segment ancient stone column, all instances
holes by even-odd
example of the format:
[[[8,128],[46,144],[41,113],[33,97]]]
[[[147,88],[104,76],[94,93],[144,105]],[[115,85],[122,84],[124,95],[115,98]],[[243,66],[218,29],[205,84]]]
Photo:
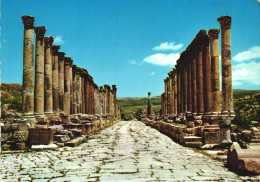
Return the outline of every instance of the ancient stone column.
[[[161,115],[164,116],[164,93],[162,93],[161,96]]]
[[[116,101],[117,97],[117,90],[116,85],[112,85],[112,88],[114,97],[113,101],[114,99],[114,115],[116,118],[117,112],[117,99]]]
[[[177,102],[177,114],[181,113],[181,68],[179,64],[179,60],[177,60],[176,71],[177,69],[177,99],[178,97]]]
[[[209,53],[209,40],[208,35],[204,35],[202,38],[203,50],[203,79],[204,103],[204,114],[209,115],[211,114],[212,110],[212,106],[211,89],[211,69]]]
[[[198,110],[198,115],[203,115],[204,111],[204,103],[203,80],[203,60],[202,62],[203,56],[203,51],[202,36],[206,34],[204,30],[202,30],[197,34],[196,38],[197,40],[196,45],[197,43],[197,57],[196,61],[197,61],[196,65],[197,69],[197,88],[198,92],[197,99],[197,105],[198,107],[197,112]]]
[[[84,78],[85,80],[84,75],[84,69],[81,69],[81,98],[82,104],[81,102],[82,107],[81,105],[82,114],[85,114],[85,91],[84,87],[85,83]]]
[[[28,119],[33,128],[34,126],[35,121],[34,114],[34,84],[33,86],[34,78],[34,32],[33,28],[34,24],[34,17],[26,15],[25,15],[23,16],[22,17],[22,21],[24,25],[24,32],[23,53],[23,81],[22,102],[22,117]]]
[[[174,109],[174,103],[173,105],[174,100],[174,96],[173,92],[174,88],[173,81],[174,83],[173,78],[173,73],[171,70],[168,74],[169,78],[168,84],[169,88],[169,113],[172,114]]]
[[[181,93],[180,100],[180,113],[184,113],[184,91],[185,93],[184,88],[184,66],[182,62],[180,62],[180,77],[181,75],[180,84],[180,95]]]
[[[55,116],[59,116],[59,83],[58,66],[58,51],[60,48],[60,46],[58,45],[53,45],[52,48],[52,79],[53,85],[52,83],[53,93],[53,111]]]
[[[70,69],[70,114],[73,115],[74,113],[74,104],[73,106],[74,100],[74,89],[73,91],[74,83],[74,76],[73,67],[71,64]]]
[[[177,95],[178,97],[177,91],[178,87],[177,83],[177,79],[178,75],[177,77],[177,72],[176,68],[173,69],[174,77],[174,114],[177,114]]]
[[[187,61],[185,60],[183,60],[183,65],[184,63],[183,67],[184,71],[183,69],[184,77],[184,100],[183,98],[184,102],[184,106],[183,111],[185,114],[188,110],[186,109],[188,109],[187,105],[188,107],[188,74],[187,65]],[[185,57],[184,59],[186,59]]]
[[[165,113],[167,116],[168,112],[168,101],[167,103],[168,98],[167,100],[168,94],[167,81],[167,79],[164,79],[165,92],[164,97],[165,109]]]
[[[220,30],[218,29],[210,29],[208,32],[210,40],[210,45],[211,63],[211,73],[212,91],[212,101],[214,102],[212,105],[212,114],[215,115],[219,115],[217,114],[221,112],[221,104],[220,85],[219,64],[219,55],[218,38]]]
[[[81,75],[80,77],[81,72],[81,68],[77,67],[76,70],[76,103],[77,109],[76,107],[77,111],[77,114],[81,114]]]
[[[196,58],[196,49],[194,44],[192,45],[194,46],[191,51],[192,57],[191,71],[192,79],[191,77],[192,81],[192,111],[193,113],[197,113],[197,78],[196,74],[197,75]]]
[[[34,113],[35,117],[40,119],[45,117],[44,110],[44,35],[46,31],[45,27],[43,26],[37,26],[39,27],[34,27],[34,28],[36,35],[36,45],[35,52],[36,50],[35,57],[35,106],[34,104],[35,108]]]
[[[192,112],[192,88],[191,75],[192,77],[191,72],[191,64],[192,60],[190,56],[187,58],[187,70],[188,84],[187,83],[188,89],[187,87],[188,95],[188,103],[187,101],[188,107],[188,111]]]
[[[88,81],[88,73],[86,69],[83,69],[82,72],[82,78],[85,78],[83,79],[84,83],[83,86],[84,90],[84,94],[83,98],[84,102],[84,106],[83,113],[88,114],[87,106],[88,102],[88,83],[87,85]]]
[[[65,116],[69,116],[71,112],[71,95],[71,68],[73,61],[72,62],[71,57],[64,57],[64,99],[63,106],[64,114]]]
[[[86,69],[85,84],[85,101],[86,107],[85,105],[86,113],[87,114],[89,114],[89,101],[90,103],[89,96],[90,87],[89,82],[89,76],[87,71]]]
[[[151,92],[148,92],[148,98],[147,111],[147,117],[150,117],[151,113]]]
[[[64,57],[65,53],[63,52],[58,52],[58,78],[59,86],[58,84],[59,96],[59,111],[61,115],[64,115],[64,85],[65,81],[64,76],[65,76],[64,71]]]
[[[232,116],[234,116],[233,98],[232,81],[232,72],[231,51],[231,35],[230,31],[231,27],[231,17],[229,16],[223,16],[217,19],[220,24],[221,28],[221,53],[222,73],[222,96],[223,100],[222,105],[222,113],[224,114],[228,114],[229,110]]]
[[[76,84],[78,79],[77,76],[76,69],[76,65],[74,65],[72,66],[73,72],[73,115],[77,115],[77,91],[76,87],[77,89]]]
[[[45,72],[44,73],[44,101],[45,115],[49,117],[51,117],[53,114],[53,99],[52,76],[52,49],[53,37],[51,36],[47,36],[49,37],[44,37],[45,47],[44,58],[45,62],[44,67]]]

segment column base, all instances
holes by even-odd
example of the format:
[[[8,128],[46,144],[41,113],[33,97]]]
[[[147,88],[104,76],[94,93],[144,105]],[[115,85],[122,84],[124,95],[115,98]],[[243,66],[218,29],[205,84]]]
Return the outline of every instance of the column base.
[[[37,123],[35,123],[41,125],[45,125],[49,124],[49,120],[48,119],[45,115],[46,114],[39,113],[35,113],[34,115],[36,119]]]
[[[29,124],[30,124],[30,128],[34,128],[35,126],[36,120],[33,114],[29,113],[25,113],[22,115],[22,119],[27,120],[25,122]]]

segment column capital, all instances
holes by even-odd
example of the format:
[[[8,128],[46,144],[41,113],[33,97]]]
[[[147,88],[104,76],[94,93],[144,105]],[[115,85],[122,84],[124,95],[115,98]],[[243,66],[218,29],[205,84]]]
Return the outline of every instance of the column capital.
[[[201,29],[196,36],[196,39],[198,39],[203,36],[207,34],[205,29]]]
[[[37,38],[42,39],[44,38],[44,33],[45,35],[46,30],[45,26],[35,26],[34,29],[35,33]]]
[[[71,60],[71,57],[66,56],[65,55],[64,60],[65,65],[67,65],[71,66],[73,64],[73,60]]]
[[[81,68],[80,67],[76,67],[76,73],[79,74],[81,73]]]
[[[65,55],[65,53],[63,52],[58,52],[58,54],[59,60],[63,60]]]
[[[22,18],[22,21],[24,25],[24,29],[26,30],[29,29],[33,29],[34,25],[34,17],[32,16],[26,15],[24,15],[20,18]]]
[[[151,94],[151,92],[148,92],[148,96],[152,95]]]
[[[116,85],[112,85],[112,90],[117,90]]]
[[[46,36],[45,38],[44,36],[45,47],[51,47],[53,42],[53,39],[55,39],[51,36]]]
[[[209,39],[211,40],[218,39],[220,30],[218,29],[211,29],[208,31]]]
[[[226,29],[230,29],[231,27],[231,22],[232,18],[229,16],[222,16],[220,17],[216,20],[220,23],[221,27],[225,27]]]
[[[54,56],[58,56],[58,51],[60,48],[60,46],[58,45],[53,45],[52,48],[52,55]]]

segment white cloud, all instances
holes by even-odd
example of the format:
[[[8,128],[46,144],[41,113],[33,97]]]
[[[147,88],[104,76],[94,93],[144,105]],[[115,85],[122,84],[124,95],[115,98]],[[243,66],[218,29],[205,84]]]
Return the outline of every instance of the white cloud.
[[[175,65],[177,60],[180,56],[180,54],[176,53],[177,54],[173,53],[167,54],[160,53],[156,53],[158,54],[154,54],[146,57],[143,61],[151,64],[162,66],[173,66]]]
[[[178,50],[183,47],[183,44],[179,44],[175,45],[175,42],[168,42],[170,43],[166,42],[161,43],[159,46],[154,47],[153,50],[160,51],[174,51]]]
[[[252,47],[246,51],[241,52],[237,54],[233,57],[233,60],[239,62],[246,61],[258,58],[260,58],[260,46],[254,46]]]
[[[130,60],[129,63],[131,64],[135,64],[138,63],[134,60]]]
[[[57,44],[61,45],[65,43],[63,39],[63,36],[59,35],[61,36],[56,36],[55,35],[53,44]]]
[[[247,63],[243,63],[233,66],[232,71],[232,79],[233,85],[241,85],[246,82],[248,82],[255,85],[260,85],[260,76],[259,72],[260,68],[260,62],[257,63],[253,61],[254,62]]]
[[[151,72],[150,74],[151,76],[155,75],[155,72]]]

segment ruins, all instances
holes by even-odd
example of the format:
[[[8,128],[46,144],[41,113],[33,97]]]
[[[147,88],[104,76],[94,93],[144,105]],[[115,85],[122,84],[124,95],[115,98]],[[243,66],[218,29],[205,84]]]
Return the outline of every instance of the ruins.
[[[34,26],[34,16],[23,15],[22,20],[24,25],[23,66],[22,113],[22,118],[14,121],[13,125],[18,126],[13,129],[16,147],[20,149],[24,148],[26,144],[33,145],[50,144],[54,141],[66,141],[78,135],[87,135],[112,124],[115,120],[120,118],[120,113],[116,95],[117,90],[116,85],[112,85],[112,90],[109,85],[98,87],[91,76],[86,69],[76,66],[70,56],[65,56],[65,52],[59,52],[60,45],[53,45],[54,37],[50,36],[45,36],[46,28],[43,26]],[[34,44],[34,32],[36,36],[36,43]],[[76,142],[67,145],[74,145]],[[35,45],[35,55],[34,52],[34,47]],[[61,135],[62,132],[66,134]]]

